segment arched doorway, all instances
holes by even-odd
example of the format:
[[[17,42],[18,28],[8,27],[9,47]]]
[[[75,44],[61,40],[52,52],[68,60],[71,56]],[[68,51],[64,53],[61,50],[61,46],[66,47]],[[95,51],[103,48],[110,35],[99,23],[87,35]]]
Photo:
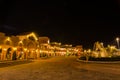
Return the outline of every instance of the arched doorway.
[[[10,37],[9,37],[5,39],[4,44],[6,45],[10,45],[8,46],[12,45],[12,41],[11,41]]]
[[[17,60],[17,55],[16,51],[14,51],[12,56],[12,60]]]
[[[0,60],[2,60],[2,48],[0,48]]]
[[[6,58],[7,60],[11,59],[11,54],[12,48],[8,48],[6,52]]]
[[[30,41],[27,45],[27,47],[29,51],[27,56],[29,56],[27,57],[32,59],[35,58],[36,52],[35,53],[36,45],[33,41]]]
[[[17,53],[18,51],[17,55],[17,59],[23,59],[24,57],[24,49],[20,47],[19,49],[18,47]]]
[[[19,47],[23,47],[23,41],[19,41],[18,45]]]

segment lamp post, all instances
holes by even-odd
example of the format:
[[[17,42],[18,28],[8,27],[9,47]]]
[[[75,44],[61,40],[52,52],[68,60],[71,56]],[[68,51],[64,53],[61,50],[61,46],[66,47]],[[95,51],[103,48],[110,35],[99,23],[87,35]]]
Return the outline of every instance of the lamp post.
[[[119,50],[119,38],[117,37],[116,39],[118,48]]]

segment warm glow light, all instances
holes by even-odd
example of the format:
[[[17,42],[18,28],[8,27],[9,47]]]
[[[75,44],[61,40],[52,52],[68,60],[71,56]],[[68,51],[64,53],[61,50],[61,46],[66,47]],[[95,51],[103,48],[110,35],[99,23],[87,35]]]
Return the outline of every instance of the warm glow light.
[[[40,54],[42,52],[40,49]]]
[[[119,38],[117,36],[116,41],[119,41]]]
[[[48,45],[50,43],[49,39],[48,41]]]
[[[111,49],[115,49],[115,46],[110,46]]]
[[[6,51],[8,49],[5,48],[2,50]]]
[[[36,39],[34,40],[38,40],[38,39],[35,34],[34,32],[33,32],[29,34],[28,33],[27,38],[31,36],[32,36]]]
[[[9,37],[5,40],[10,41],[10,37]]]
[[[24,43],[21,41],[19,41],[19,43]]]
[[[89,49],[88,52],[89,54],[91,51],[91,49]]]
[[[13,50],[17,50],[16,46],[15,48],[14,46]]]
[[[27,51],[27,48],[24,48],[24,51]]]
[[[38,52],[38,49],[35,51]]]
[[[33,50],[32,53],[34,52]]]
[[[119,49],[119,38],[117,37],[116,39],[118,47]]]
[[[85,53],[88,51],[84,50]]]

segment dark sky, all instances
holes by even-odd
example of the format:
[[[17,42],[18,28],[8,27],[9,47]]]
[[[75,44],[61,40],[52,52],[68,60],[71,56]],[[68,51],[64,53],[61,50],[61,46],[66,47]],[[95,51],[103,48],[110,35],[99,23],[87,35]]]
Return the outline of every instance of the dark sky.
[[[108,0],[110,1],[102,0],[95,1],[87,0],[57,0],[55,1],[49,0],[5,0],[0,0],[0,31],[5,32],[8,34],[19,34],[25,32],[34,31],[40,35],[38,36],[46,36],[50,37],[51,41],[56,41],[69,44],[78,45],[82,45],[87,48],[93,46],[94,41],[101,41],[105,43],[106,44],[113,42],[115,38],[120,36],[120,28],[119,30],[120,22],[120,1],[118,0]]]

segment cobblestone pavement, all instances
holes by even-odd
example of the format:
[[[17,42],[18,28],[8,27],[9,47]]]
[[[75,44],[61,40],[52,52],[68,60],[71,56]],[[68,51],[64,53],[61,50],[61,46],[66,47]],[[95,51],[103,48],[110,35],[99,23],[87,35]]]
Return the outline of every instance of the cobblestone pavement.
[[[16,65],[12,66],[2,67],[0,69],[0,80],[120,80],[120,63],[113,64],[113,63],[106,64],[92,63],[85,63],[79,62],[75,59],[77,58],[72,56],[70,57],[71,56],[67,57],[55,57],[46,59],[42,59],[36,60],[33,62],[28,63],[24,64]]]

